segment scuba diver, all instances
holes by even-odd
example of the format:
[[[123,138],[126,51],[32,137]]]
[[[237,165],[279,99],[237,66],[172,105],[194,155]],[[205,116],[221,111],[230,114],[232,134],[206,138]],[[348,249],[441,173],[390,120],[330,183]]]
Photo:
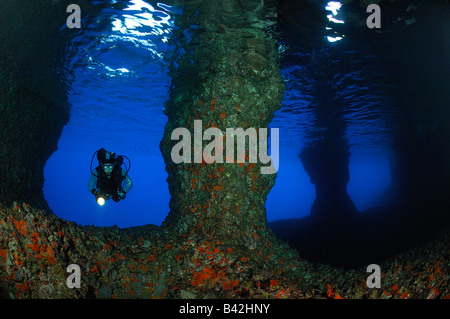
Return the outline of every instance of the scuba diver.
[[[88,184],[89,191],[96,197],[97,203],[101,206],[106,202],[104,201],[112,198],[114,202],[118,202],[126,197],[126,194],[131,190],[133,183],[131,179],[128,175],[128,173],[131,167],[131,162],[126,156],[122,155],[116,156],[115,153],[107,151],[103,148],[102,148],[95,152],[91,160],[91,167],[90,165],[91,175]],[[96,153],[99,164],[92,172],[92,162]],[[126,158],[129,164],[128,167],[124,164],[123,159]],[[126,168],[126,170],[122,168],[122,163]]]

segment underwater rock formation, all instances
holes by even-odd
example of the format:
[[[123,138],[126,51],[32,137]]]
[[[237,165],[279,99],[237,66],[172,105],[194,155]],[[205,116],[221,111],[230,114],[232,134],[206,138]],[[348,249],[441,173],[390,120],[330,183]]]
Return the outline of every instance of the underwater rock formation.
[[[165,221],[168,227],[175,228],[177,233],[188,233],[200,231],[204,234],[214,234],[223,240],[230,241],[238,240],[242,246],[255,248],[258,244],[258,240],[266,231],[265,200],[275,180],[275,174],[260,174],[261,162],[249,163],[249,148],[245,152],[245,163],[238,163],[236,155],[233,163],[215,163],[209,164],[203,159],[201,163],[185,163],[175,164],[171,157],[171,150],[178,141],[171,141],[171,134],[175,128],[186,128],[193,133],[194,120],[202,120],[202,130],[213,127],[225,132],[227,128],[266,128],[274,115],[274,111],[280,108],[284,87],[277,63],[276,41],[267,35],[261,26],[264,17],[247,19],[246,13],[239,5],[233,6],[233,1],[222,1],[221,5],[205,2],[201,8],[201,16],[198,29],[193,35],[179,66],[173,74],[173,78],[170,99],[165,107],[168,120],[161,146],[161,150],[165,160],[171,197],[169,218]]]
[[[34,209],[27,204],[15,203],[13,207],[0,206],[0,297],[5,298],[208,298],[316,298],[324,299],[359,298],[399,299],[416,298],[450,298],[450,291],[448,283],[449,265],[449,231],[445,232],[434,240],[379,264],[382,271],[382,289],[369,289],[365,284],[368,274],[365,267],[347,271],[322,264],[313,264],[283,252],[279,254],[269,249],[243,255],[240,248],[221,241],[203,240],[199,237],[179,238],[166,229],[150,225],[129,228],[81,226],[47,214],[44,210]],[[68,288],[67,283],[70,273],[66,271],[70,264],[79,264],[81,272],[81,288]],[[257,262],[258,258],[263,258],[267,264]]]
[[[260,174],[260,163],[214,164],[174,164],[171,160],[171,131],[182,126],[192,131],[194,119],[201,119],[205,128],[218,126],[223,132],[226,127],[256,128],[267,127],[275,110],[279,108],[283,91],[283,81],[279,73],[274,40],[263,31],[265,8],[259,7],[259,2],[245,2],[244,8],[234,1],[195,1],[195,7],[187,8],[186,18],[195,16],[197,5],[201,7],[203,23],[187,46],[177,68],[171,71],[173,80],[170,99],[166,106],[168,121],[161,147],[165,159],[171,198],[169,215],[162,228],[151,225],[129,228],[80,226],[74,223],[62,220],[48,211],[42,193],[43,165],[56,147],[58,138],[69,114],[64,95],[56,74],[51,71],[58,56],[57,32],[64,21],[53,18],[56,11],[66,12],[63,1],[40,1],[38,5],[7,0],[0,3],[1,15],[2,26],[15,26],[1,32],[0,51],[0,107],[2,112],[0,174],[0,297],[11,298],[258,298],[441,298],[449,295],[448,268],[448,234],[428,245],[380,265],[385,274],[383,290],[371,290],[362,284],[368,276],[364,268],[347,272],[327,266],[311,264],[300,259],[298,253],[276,238],[267,226],[264,205],[266,197],[274,183],[275,176]],[[81,268],[81,288],[67,287],[68,266],[76,263]],[[22,21],[35,23],[32,34]],[[23,41],[23,34],[29,34],[29,41]]]
[[[0,18],[2,22],[0,32],[0,109],[1,117],[0,134],[1,138],[0,157],[0,202],[11,204],[13,200],[23,200],[39,207],[45,207],[46,203],[43,199],[43,169],[46,161],[55,150],[63,127],[69,118],[69,112],[64,91],[55,71],[60,65],[62,59],[58,59],[58,53],[63,55],[64,43],[58,40],[59,27],[66,21],[64,16],[56,20],[53,9],[65,11],[65,7],[54,5],[49,1],[41,2],[39,6],[29,3],[18,4],[14,1],[3,1],[0,5]]]
[[[44,109],[48,98],[58,96],[58,85],[53,87],[53,94],[41,87],[37,78],[20,78],[20,68],[14,70],[15,62],[5,63],[1,71],[17,77],[2,85],[2,89],[15,88],[25,80],[44,96],[34,96],[30,90],[24,90],[24,100],[13,94],[2,95],[7,119],[11,115],[12,132],[3,131],[1,135],[12,138],[5,141],[2,174],[8,178],[2,181],[2,201],[7,205],[2,208],[1,274],[3,294],[12,297],[120,297],[163,297],[180,291],[176,286],[196,288],[203,296],[206,291],[214,295],[228,294],[240,287],[243,280],[272,277],[275,269],[296,269],[292,262],[298,254],[276,239],[266,225],[264,201],[274,182],[274,175],[260,175],[260,164],[172,164],[170,157],[171,142],[169,133],[176,127],[191,127],[194,119],[202,119],[205,127],[266,127],[280,103],[283,92],[283,82],[276,63],[275,41],[266,35],[257,17],[240,12],[237,16],[244,16],[254,27],[234,29],[233,23],[240,25],[242,19],[225,21],[227,16],[233,16],[233,10],[245,10],[226,1],[218,13],[216,7],[205,1],[202,10],[214,16],[224,17],[224,22],[204,24],[203,33],[193,39],[199,47],[191,52],[194,65],[188,59],[174,71],[171,98],[167,105],[168,122],[161,148],[166,160],[169,186],[172,197],[170,214],[162,228],[147,227],[120,231],[108,229],[80,227],[31,207],[46,208],[42,193],[42,166],[54,149],[63,125],[67,120],[68,112],[63,103],[55,102]],[[65,283],[65,269],[70,264],[79,264],[85,279],[81,290],[69,290]],[[49,39],[56,38],[57,25],[64,21],[56,21],[42,30],[43,42],[30,42],[37,47]],[[38,70],[50,69],[53,56],[49,55]],[[33,14],[44,17],[51,2]],[[8,42],[1,53],[6,57],[11,56],[6,50],[16,49]],[[36,175],[36,179],[18,175],[15,170]],[[12,121],[25,112],[31,115],[21,120]],[[13,198],[28,204],[12,203]],[[52,135],[44,134],[40,128],[48,130]],[[136,256],[131,263],[129,252]],[[114,264],[116,273],[108,268]],[[138,271],[148,275],[137,276]],[[12,103],[23,103],[16,107]],[[34,161],[28,156],[34,154]],[[135,249],[142,249],[142,255]]]
[[[303,149],[301,155],[302,162],[306,171],[309,175],[312,183],[315,185],[316,193],[316,197],[311,209],[311,216],[323,222],[334,222],[337,220],[343,221],[356,216],[357,211],[355,206],[347,192],[347,184],[349,180],[349,171],[348,167],[350,154],[347,150],[336,145],[322,145],[326,143],[318,143],[320,144],[309,147]]]

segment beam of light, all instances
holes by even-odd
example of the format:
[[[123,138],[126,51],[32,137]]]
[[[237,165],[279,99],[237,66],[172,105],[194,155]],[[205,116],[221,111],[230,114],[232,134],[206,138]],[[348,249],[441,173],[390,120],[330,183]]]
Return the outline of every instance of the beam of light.
[[[336,37],[333,37],[327,36],[327,40],[330,42],[335,42],[340,40],[344,37],[338,37],[340,36]]]
[[[337,19],[338,12],[342,5],[340,2],[336,1],[331,1],[329,2],[328,2],[325,8],[325,10],[332,12],[331,13],[327,15],[328,21],[333,23],[340,24],[346,23],[342,20]],[[340,40],[344,37],[342,36],[327,36],[327,40],[330,42],[335,42]],[[325,28],[328,30],[332,30],[332,28],[328,27]]]
[[[99,197],[97,200],[97,203],[101,206],[103,206],[105,203],[105,199],[103,197]]]
[[[336,1],[330,1],[325,8],[327,11],[331,11],[333,15],[337,15],[338,14],[338,10],[341,8],[342,4],[340,2]]]
[[[152,59],[161,62],[164,58],[164,54],[158,49],[162,43],[168,43],[174,26],[171,7],[162,3],[158,3],[155,7],[142,0],[132,0],[127,3],[127,7],[120,10],[116,10],[115,14],[105,13],[104,18],[109,19],[110,29],[106,32],[94,40],[88,51],[88,68],[98,71],[97,74],[111,77],[126,78],[136,76],[136,68],[142,65],[144,60]],[[116,52],[116,56],[115,66],[110,64],[108,58],[112,56],[112,51]],[[122,65],[116,64],[120,60],[124,61]]]

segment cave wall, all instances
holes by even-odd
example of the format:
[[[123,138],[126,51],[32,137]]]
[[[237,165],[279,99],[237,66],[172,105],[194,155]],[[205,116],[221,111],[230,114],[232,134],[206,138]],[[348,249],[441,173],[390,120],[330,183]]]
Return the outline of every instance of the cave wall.
[[[399,299],[424,299],[449,298],[450,292],[448,281],[450,248],[448,244],[449,232],[442,234],[434,240],[379,264],[383,272],[382,289],[370,289],[364,284],[368,276],[365,268],[346,271],[322,264],[313,264],[300,259],[287,247],[276,250],[261,245],[253,252],[214,237],[190,235],[178,236],[167,229],[149,225],[122,229],[115,227],[106,228],[89,226],[81,227],[72,222],[65,221],[27,204],[15,202],[11,208],[0,204],[0,298],[82,298],[90,299],[103,298],[112,299],[135,298],[235,298],[282,299],[291,298],[336,299],[348,298]],[[71,263],[80,266],[80,288],[68,288],[67,281],[71,273],[66,270]],[[274,247],[281,247],[274,242]],[[175,311],[171,308],[165,311]]]
[[[57,42],[59,29],[65,21],[65,15],[61,15],[61,19],[56,19],[55,10],[65,11],[65,7],[48,1],[42,1],[37,5],[29,1],[11,1],[7,0],[0,3],[0,38],[0,111],[1,117],[0,134],[1,138],[0,155],[0,202],[10,203],[14,200],[23,200],[39,207],[45,207],[42,190],[43,186],[43,169],[46,161],[56,149],[59,136],[70,115],[65,95],[55,70],[58,66],[58,55],[64,48],[63,43]]]
[[[297,253],[276,238],[266,226],[264,202],[275,180],[275,175],[261,175],[260,164],[173,164],[169,152],[175,143],[169,137],[173,129],[184,126],[191,131],[194,119],[201,119],[205,128],[217,127],[223,130],[228,127],[257,128],[266,127],[280,105],[283,92],[283,82],[279,72],[275,43],[263,30],[266,25],[262,17],[267,13],[255,2],[221,1],[197,1],[187,12],[186,18],[194,19],[200,6],[202,22],[171,74],[173,80],[170,98],[165,108],[168,120],[161,146],[168,174],[168,183],[171,196],[170,213],[162,228],[150,225],[126,229],[80,226],[48,213],[42,193],[44,163],[56,148],[63,125],[67,122],[69,112],[64,91],[54,70],[65,45],[55,40],[66,16],[54,12],[64,12],[68,2],[40,1],[39,5],[8,0],[0,3],[0,90],[2,122],[0,133],[2,137],[0,171],[0,296],[11,298],[205,298],[230,297],[273,298],[368,298],[416,296],[435,298],[449,293],[445,278],[448,273],[448,252],[438,256],[449,247],[440,245],[445,239],[420,251],[432,271],[441,263],[432,283],[428,272],[416,277],[413,272],[424,267],[421,263],[409,265],[408,273],[403,273],[405,283],[415,280],[417,288],[407,286],[401,290],[371,291],[360,283],[366,279],[365,269],[346,273],[323,265],[312,265],[300,259]],[[81,267],[81,288],[67,287],[67,268],[72,263]],[[406,265],[407,257],[382,264],[388,282],[398,283],[395,270],[399,260]]]

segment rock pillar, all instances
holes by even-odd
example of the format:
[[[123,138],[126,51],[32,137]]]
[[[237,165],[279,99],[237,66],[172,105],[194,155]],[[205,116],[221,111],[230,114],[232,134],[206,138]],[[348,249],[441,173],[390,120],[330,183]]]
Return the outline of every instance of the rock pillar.
[[[179,62],[178,68],[172,72],[173,79],[170,99],[166,105],[167,122],[161,148],[165,160],[171,197],[170,212],[165,224],[181,233],[191,233],[199,231],[204,234],[214,234],[226,240],[232,240],[244,237],[257,238],[266,227],[265,199],[274,183],[276,174],[261,174],[261,163],[259,157],[256,163],[250,163],[248,141],[245,154],[245,163],[238,163],[235,155],[233,163],[227,163],[227,151],[225,140],[228,136],[224,136],[223,163],[207,163],[203,157],[200,162],[194,163],[194,121],[201,120],[203,133],[207,128],[218,128],[226,135],[226,128],[246,130],[253,127],[258,133],[259,128],[266,128],[274,115],[274,111],[280,108],[284,85],[277,62],[276,41],[268,36],[264,29],[266,24],[256,16],[263,13],[261,8],[243,8],[233,1],[214,2],[204,1],[199,7],[201,19],[199,25]],[[171,153],[178,140],[171,140],[171,134],[177,128],[187,128],[192,135],[191,154],[191,163],[176,164],[171,157]],[[203,149],[211,141],[202,141]],[[248,240],[243,245],[251,245]]]
[[[315,185],[316,193],[316,197],[311,209],[311,216],[325,222],[330,221],[340,220],[352,217],[357,213],[356,207],[347,192],[347,185],[349,181],[349,169],[348,169],[350,153],[346,147],[340,143],[333,142],[329,141],[328,143],[323,142],[319,142],[310,147],[304,148],[301,154],[302,162],[306,171],[310,175],[311,183]]]

